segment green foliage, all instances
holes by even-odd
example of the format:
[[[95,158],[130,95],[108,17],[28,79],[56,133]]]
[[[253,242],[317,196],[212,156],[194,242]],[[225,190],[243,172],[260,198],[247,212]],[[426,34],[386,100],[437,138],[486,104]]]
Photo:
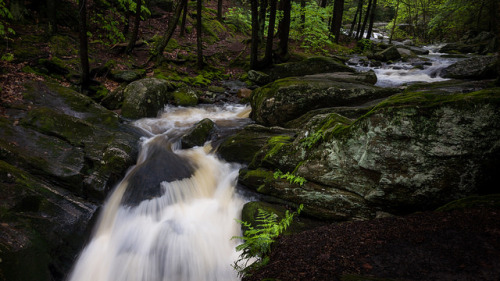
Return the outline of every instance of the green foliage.
[[[301,186],[307,181],[306,179],[300,176],[295,175],[288,172],[285,174],[279,170],[273,174],[273,175],[275,179],[282,178],[280,179],[285,179],[288,181],[293,184],[298,184]]]
[[[305,21],[302,25],[301,16],[301,8],[299,3],[292,3],[290,34],[290,38],[297,41],[302,42],[301,47],[312,51],[327,52],[324,46],[332,46],[333,44],[328,26],[328,19],[330,16],[328,9],[319,7],[316,1],[310,1],[303,10],[305,17]]]
[[[319,141],[323,139],[325,134],[323,130],[319,130],[309,135],[305,138],[301,140],[303,146],[309,149],[313,147]]]
[[[225,14],[225,23],[229,26],[233,27],[233,31],[243,33],[248,35],[251,30],[251,15],[249,10],[241,7],[236,7],[232,8],[228,8],[228,10]]]
[[[373,50],[373,41],[372,41],[369,39],[360,39],[357,43],[357,47],[360,51],[362,53]]]
[[[0,0],[0,38],[3,39],[7,39],[8,35],[12,35],[16,33],[15,32],[9,25],[9,20],[12,20],[12,15],[6,5],[4,0]]]
[[[302,203],[298,208],[296,212],[291,213],[287,210],[284,217],[278,223],[278,217],[275,213],[269,212],[259,208],[256,220],[257,222],[257,226],[253,226],[248,222],[237,220],[246,230],[244,231],[244,235],[240,237],[233,237],[233,239],[240,239],[244,242],[237,246],[236,250],[241,252],[239,259],[235,262],[233,266],[242,276],[249,275],[250,271],[266,264],[269,260],[268,255],[270,252],[272,244],[278,236],[280,236],[291,224],[295,215],[299,215],[303,208]]]

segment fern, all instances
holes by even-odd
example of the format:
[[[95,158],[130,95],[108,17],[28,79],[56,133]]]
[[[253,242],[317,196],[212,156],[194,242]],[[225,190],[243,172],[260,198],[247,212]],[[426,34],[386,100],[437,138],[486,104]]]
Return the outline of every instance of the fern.
[[[271,246],[275,239],[285,231],[290,225],[295,215],[299,215],[303,208],[302,203],[298,208],[296,212],[291,213],[287,210],[283,219],[278,222],[278,216],[274,213],[266,211],[262,209],[258,209],[258,214],[256,218],[257,226],[255,227],[246,221],[236,220],[246,229],[243,236],[238,236],[232,238],[234,239],[240,239],[244,242],[237,246],[236,250],[241,252],[239,259],[235,262],[233,266],[239,273],[242,276],[248,275],[251,270],[267,264]]]
[[[307,181],[306,179],[300,176],[295,175],[288,172],[285,174],[279,170],[273,174],[273,175],[275,179],[282,178],[280,179],[285,179],[291,183],[294,184],[298,184],[301,186]]]

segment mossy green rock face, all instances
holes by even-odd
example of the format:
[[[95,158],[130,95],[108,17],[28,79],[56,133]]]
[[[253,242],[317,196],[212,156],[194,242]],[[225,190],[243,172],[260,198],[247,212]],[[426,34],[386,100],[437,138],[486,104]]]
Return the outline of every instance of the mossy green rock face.
[[[392,46],[380,52],[376,53],[371,56],[368,57],[371,59],[373,59],[386,62],[388,61],[392,61],[397,60],[401,58],[401,55],[396,46]]]
[[[268,128],[258,125],[249,125],[235,135],[226,139],[218,148],[218,152],[222,158],[230,162],[251,163],[255,155],[261,148],[267,144],[268,140],[274,136],[281,135],[295,135],[294,131],[278,128]]]
[[[117,115],[97,104],[93,100],[70,89],[51,83],[32,82],[27,84],[23,103],[6,110],[12,119],[0,117],[0,185],[2,189],[2,195],[0,199],[0,233],[0,280],[58,280],[67,274],[77,253],[82,247],[86,234],[88,224],[97,207],[97,202],[102,202],[114,185],[122,178],[129,167],[134,164],[137,152],[137,143],[140,136],[133,128],[121,123]]]
[[[300,132],[290,138],[273,141],[268,140],[254,156],[249,169],[240,175],[240,182],[262,193],[296,204],[304,203],[304,212],[325,219],[343,220],[373,218],[377,211],[396,213],[433,209],[447,202],[476,193],[497,193],[500,170],[500,88],[495,88],[469,93],[453,93],[443,90],[432,90],[427,87],[425,91],[416,91],[395,95],[377,105],[369,112],[353,122],[337,114],[323,111],[303,119],[297,119],[292,127],[301,128]],[[274,171],[278,169],[304,178],[308,181],[303,185],[293,184],[283,179],[272,179],[264,176],[258,177],[252,176],[261,170]]]
[[[309,111],[320,108],[340,106],[354,106],[361,105],[372,100],[380,99],[397,93],[397,90],[384,88],[379,88],[362,82],[373,74],[354,74],[350,75],[343,73],[339,75],[334,74],[316,75],[301,77],[295,77],[278,80],[263,87],[257,89],[252,93],[251,100],[252,111],[251,118],[260,124],[268,126],[284,126],[287,122],[297,118]]]
[[[181,88],[174,91],[173,94],[174,103],[179,106],[194,106],[198,104],[198,97],[193,89],[187,88]]]
[[[248,78],[259,85],[263,85],[276,80],[284,78],[324,73],[345,72],[355,72],[353,69],[345,65],[344,62],[335,58],[325,57],[312,57],[301,61],[279,64],[275,65],[272,69],[265,71],[265,73],[253,71],[249,72]]]
[[[144,77],[146,73],[147,72],[143,69],[137,69],[133,70],[124,70],[118,71],[120,70],[115,70],[111,71],[110,76],[111,79],[118,82],[129,82],[129,83],[140,79]]]
[[[154,78],[143,78],[145,79],[138,80],[131,83],[124,89],[124,99],[122,107],[122,115],[125,117],[135,119],[147,117],[156,117],[158,113],[173,97],[172,92],[175,88],[173,84],[166,80]]]

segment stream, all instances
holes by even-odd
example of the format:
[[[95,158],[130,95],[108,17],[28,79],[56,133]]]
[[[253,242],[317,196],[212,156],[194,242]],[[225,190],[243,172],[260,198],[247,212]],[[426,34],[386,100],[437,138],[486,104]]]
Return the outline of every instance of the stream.
[[[429,83],[450,80],[440,76],[442,70],[464,58],[452,58],[444,56],[445,54],[437,52],[441,46],[435,45],[430,45],[422,48],[429,50],[429,55],[421,55],[407,62],[400,61],[393,63],[383,63],[379,66],[370,66],[363,63],[357,58],[352,59],[347,63],[359,72],[373,70],[377,76],[377,81],[376,86],[385,87],[397,87],[418,82],[427,82]]]
[[[181,149],[180,139],[198,122],[205,118],[209,118],[216,123],[219,134],[225,135],[250,123],[250,107],[241,105],[209,105],[192,108],[166,106],[164,112],[157,117],[137,120],[133,124],[144,132],[145,137],[140,140],[141,149],[136,165],[130,168],[123,180],[117,185],[104,205],[90,241],[80,255],[69,277],[69,281],[144,281],[148,280],[159,281],[239,280],[237,273],[231,266],[239,258],[235,249],[239,241],[230,238],[241,235],[240,226],[235,219],[240,217],[245,198],[237,192],[236,185],[240,165],[223,161],[216,156],[211,142],[207,142],[203,147]],[[377,87],[396,87],[417,82],[433,82],[447,80],[440,77],[440,71],[458,60],[446,58],[435,52],[435,47],[429,46],[430,54],[416,59],[412,62],[384,63],[376,67],[363,65],[359,59],[353,59],[348,63],[358,71],[374,70],[378,78]]]
[[[235,249],[239,241],[230,238],[241,235],[240,225],[234,220],[240,217],[244,199],[235,189],[239,168],[238,164],[224,162],[215,156],[210,143],[190,149],[180,149],[180,138],[196,123],[205,118],[210,118],[222,132],[241,127],[250,122],[248,116],[251,109],[247,106],[224,105],[220,106],[202,106],[194,108],[172,107],[168,106],[159,117],[138,120],[133,124],[143,130],[147,136],[141,139],[141,151],[136,165],[131,167],[124,179],[116,187],[105,204],[90,241],[79,257],[68,280],[116,281],[163,280],[183,281],[194,280],[240,280],[231,265],[239,258]]]

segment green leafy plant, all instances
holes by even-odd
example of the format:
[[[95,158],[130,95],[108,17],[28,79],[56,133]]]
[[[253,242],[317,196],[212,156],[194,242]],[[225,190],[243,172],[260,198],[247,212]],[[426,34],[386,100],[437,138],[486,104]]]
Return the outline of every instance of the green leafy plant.
[[[12,15],[6,5],[4,0],[0,0],[0,38],[8,39],[7,38],[9,34],[15,34],[15,32],[9,25],[9,20],[12,20]]]
[[[309,149],[313,147],[319,141],[323,139],[325,134],[323,130],[321,129],[315,132],[314,132],[302,140],[301,141],[303,146]]]
[[[232,8],[228,8],[228,10],[225,14],[225,23],[234,27],[234,31],[238,32],[242,32],[246,34],[251,30],[251,15],[249,11],[249,9],[247,9],[240,7],[236,7]]]
[[[307,181],[306,179],[300,176],[295,175],[288,172],[284,174],[279,170],[273,174],[273,175],[275,179],[281,178],[279,179],[285,179],[291,183],[294,184],[298,184],[301,186]]]
[[[290,34],[290,38],[303,43],[300,46],[311,51],[326,52],[325,47],[333,45],[328,27],[328,19],[330,16],[329,10],[326,9],[319,6],[316,1],[310,1],[302,10],[299,3],[292,3],[291,19]],[[302,22],[302,12],[305,16],[305,22]]]
[[[294,216],[299,215],[303,208],[302,203],[298,208],[296,212],[291,213],[287,210],[284,217],[278,223],[278,216],[274,213],[266,211],[262,209],[258,209],[258,214],[256,218],[257,225],[253,226],[248,222],[237,220],[245,229],[243,236],[236,236],[231,239],[240,239],[244,242],[237,246],[236,250],[241,252],[238,260],[234,263],[233,267],[238,271],[241,276],[249,275],[252,270],[264,265],[269,261],[268,255],[270,252],[272,243],[289,227],[293,220]]]

